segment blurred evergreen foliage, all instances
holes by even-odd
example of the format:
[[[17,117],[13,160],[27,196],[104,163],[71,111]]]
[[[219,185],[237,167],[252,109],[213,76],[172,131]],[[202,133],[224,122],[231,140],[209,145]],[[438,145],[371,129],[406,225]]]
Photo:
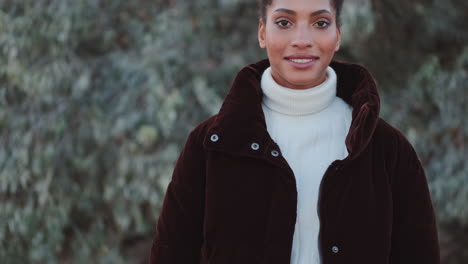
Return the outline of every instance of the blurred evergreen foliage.
[[[190,129],[217,111],[237,71],[243,66],[267,56],[257,45],[256,2],[248,0],[204,0],[190,1],[158,0],[0,0],[0,258],[2,263],[130,263],[145,262],[164,193],[175,161]],[[464,119],[467,115],[466,94],[468,59],[468,37],[466,31],[468,9],[466,0],[436,1],[348,0],[343,11],[343,47],[337,58],[360,62],[368,66],[379,82],[383,102],[382,111],[384,118],[401,129],[415,146],[426,168],[439,223],[444,236],[450,237],[461,230],[468,230],[468,177],[465,148],[468,130]],[[468,258],[463,248],[451,249],[452,244],[467,243],[466,239],[451,240],[444,238],[445,263],[465,263]]]

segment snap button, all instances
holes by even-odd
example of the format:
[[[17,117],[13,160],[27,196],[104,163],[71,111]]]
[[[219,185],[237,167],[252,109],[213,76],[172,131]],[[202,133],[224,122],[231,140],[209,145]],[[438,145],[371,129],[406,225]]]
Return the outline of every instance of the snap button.
[[[279,156],[279,152],[276,150],[272,150],[271,153],[272,156],[277,157]]]
[[[213,134],[213,136],[212,134],[210,138],[212,142],[217,142],[219,140],[219,136],[217,134]]]
[[[334,253],[338,253],[339,252],[339,248],[336,246],[332,246],[332,252]]]
[[[260,146],[258,143],[253,143],[252,142],[251,147],[253,150],[258,150]]]

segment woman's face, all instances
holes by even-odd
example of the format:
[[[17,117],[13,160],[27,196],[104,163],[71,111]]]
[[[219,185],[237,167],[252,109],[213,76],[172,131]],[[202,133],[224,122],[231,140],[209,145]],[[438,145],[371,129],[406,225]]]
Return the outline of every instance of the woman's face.
[[[329,65],[335,53],[339,48],[341,37],[340,29],[336,22],[335,10],[331,5],[330,0],[273,0],[266,10],[266,24],[260,19],[258,33],[260,48],[266,48],[271,67],[273,77],[277,83],[288,88],[299,89],[311,88],[323,82],[326,77],[326,69]]]

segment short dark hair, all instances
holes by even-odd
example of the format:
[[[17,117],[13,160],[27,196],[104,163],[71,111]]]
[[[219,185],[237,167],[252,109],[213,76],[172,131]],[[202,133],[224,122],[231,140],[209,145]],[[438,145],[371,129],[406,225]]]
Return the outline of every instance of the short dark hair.
[[[268,6],[272,4],[272,0],[257,0],[258,6],[258,11],[259,19],[260,17],[265,24],[266,21],[266,10]],[[329,0],[333,8],[335,9],[336,13],[336,21],[338,26],[342,25],[341,24],[341,11],[343,3],[344,0]]]

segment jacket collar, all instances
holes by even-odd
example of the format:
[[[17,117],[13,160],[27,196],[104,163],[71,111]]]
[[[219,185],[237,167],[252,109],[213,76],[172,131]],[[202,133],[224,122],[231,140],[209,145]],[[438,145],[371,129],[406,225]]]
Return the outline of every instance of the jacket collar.
[[[260,83],[262,74],[270,65],[267,58],[256,63],[248,65],[241,69],[234,80],[230,90],[225,98],[220,110],[208,131],[204,140],[204,145],[206,149],[228,152],[234,155],[247,156],[266,160],[281,166],[287,167],[285,160],[271,155],[271,151],[275,150],[279,151],[279,147],[271,138],[267,131],[264,113],[261,104],[263,95]],[[351,127],[345,141],[349,154],[346,159],[352,160],[359,156],[369,143],[374,132],[379,117],[380,103],[375,81],[369,72],[362,66],[355,64],[336,61],[332,61],[330,65],[335,71],[337,75],[337,95],[353,107]],[[258,143],[260,147],[257,151],[251,148],[251,143]],[[213,133],[220,138],[216,141],[210,140]]]

